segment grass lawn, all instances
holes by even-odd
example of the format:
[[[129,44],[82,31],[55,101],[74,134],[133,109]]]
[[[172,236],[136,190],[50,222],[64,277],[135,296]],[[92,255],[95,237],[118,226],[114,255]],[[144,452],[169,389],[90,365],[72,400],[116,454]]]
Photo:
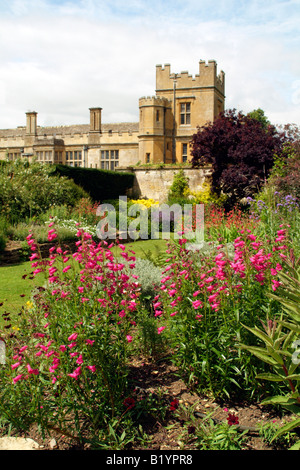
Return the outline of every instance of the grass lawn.
[[[31,262],[24,262],[13,265],[5,266],[1,266],[0,271],[0,302],[3,302],[3,306],[1,307],[2,313],[4,309],[9,312],[15,312],[21,308],[21,306],[29,300],[31,296],[31,292],[33,288],[43,282],[42,278],[29,279],[30,275],[32,271]],[[22,276],[27,275],[25,279]]]

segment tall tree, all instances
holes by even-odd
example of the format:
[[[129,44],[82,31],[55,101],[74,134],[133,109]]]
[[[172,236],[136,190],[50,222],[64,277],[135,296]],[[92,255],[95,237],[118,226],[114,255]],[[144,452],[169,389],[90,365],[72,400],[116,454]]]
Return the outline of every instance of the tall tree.
[[[285,133],[279,133],[274,126],[270,125],[266,127],[258,120],[233,109],[221,113],[214,122],[201,127],[193,136],[191,144],[192,164],[195,168],[208,165],[212,165],[212,191],[218,195],[222,192],[228,196],[228,204],[233,205],[243,198],[251,195],[260,190],[262,184],[267,178],[273,165],[275,154],[280,155],[286,138]]]
[[[263,127],[267,129],[270,124],[271,124],[267,117],[266,118],[264,111],[260,108],[258,108],[248,113],[247,116],[254,119],[258,120],[262,125]]]

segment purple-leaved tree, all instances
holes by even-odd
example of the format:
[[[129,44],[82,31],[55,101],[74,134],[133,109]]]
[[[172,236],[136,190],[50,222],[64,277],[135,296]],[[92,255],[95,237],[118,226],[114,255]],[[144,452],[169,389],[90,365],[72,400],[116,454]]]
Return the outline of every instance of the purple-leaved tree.
[[[263,183],[268,177],[273,166],[275,155],[281,155],[283,146],[287,139],[285,132],[280,133],[273,125],[264,126],[259,120],[232,109],[221,113],[214,122],[201,127],[193,137],[191,143],[192,164],[194,168],[211,165],[212,169],[212,191],[218,195],[222,192],[228,196],[227,205],[231,207],[245,197],[251,196],[260,190]]]

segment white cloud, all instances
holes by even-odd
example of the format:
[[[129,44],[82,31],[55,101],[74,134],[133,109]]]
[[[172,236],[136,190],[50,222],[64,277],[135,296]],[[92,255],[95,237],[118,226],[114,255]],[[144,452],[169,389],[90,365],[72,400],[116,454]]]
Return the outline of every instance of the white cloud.
[[[299,2],[294,0],[256,1],[217,0],[214,9],[210,8],[211,3],[199,0],[174,1],[118,0],[81,0],[75,1],[49,0],[10,0],[0,6],[3,11],[0,20],[0,100],[1,104],[0,129],[25,124],[25,112],[29,109],[34,109],[39,113],[38,120],[39,125],[57,125],[89,122],[88,108],[92,106],[102,106],[103,122],[114,122],[126,120],[138,121],[138,100],[141,96],[155,94],[155,64],[171,63],[172,72],[187,70],[194,75],[198,72],[198,60],[217,59],[218,70],[225,70],[226,106],[247,112],[259,106],[273,123],[299,122],[298,84],[300,79],[299,50]]]

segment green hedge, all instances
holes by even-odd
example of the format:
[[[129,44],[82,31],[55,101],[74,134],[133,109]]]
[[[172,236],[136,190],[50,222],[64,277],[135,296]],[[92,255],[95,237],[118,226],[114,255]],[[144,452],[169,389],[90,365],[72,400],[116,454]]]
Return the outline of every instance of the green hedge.
[[[101,170],[89,168],[73,167],[58,164],[52,166],[55,167],[54,173],[72,179],[75,183],[83,188],[87,192],[94,201],[101,202],[104,200],[112,199],[116,199],[120,196],[126,195],[128,189],[132,188],[133,185],[134,175],[128,172],[118,172],[105,170]]]

